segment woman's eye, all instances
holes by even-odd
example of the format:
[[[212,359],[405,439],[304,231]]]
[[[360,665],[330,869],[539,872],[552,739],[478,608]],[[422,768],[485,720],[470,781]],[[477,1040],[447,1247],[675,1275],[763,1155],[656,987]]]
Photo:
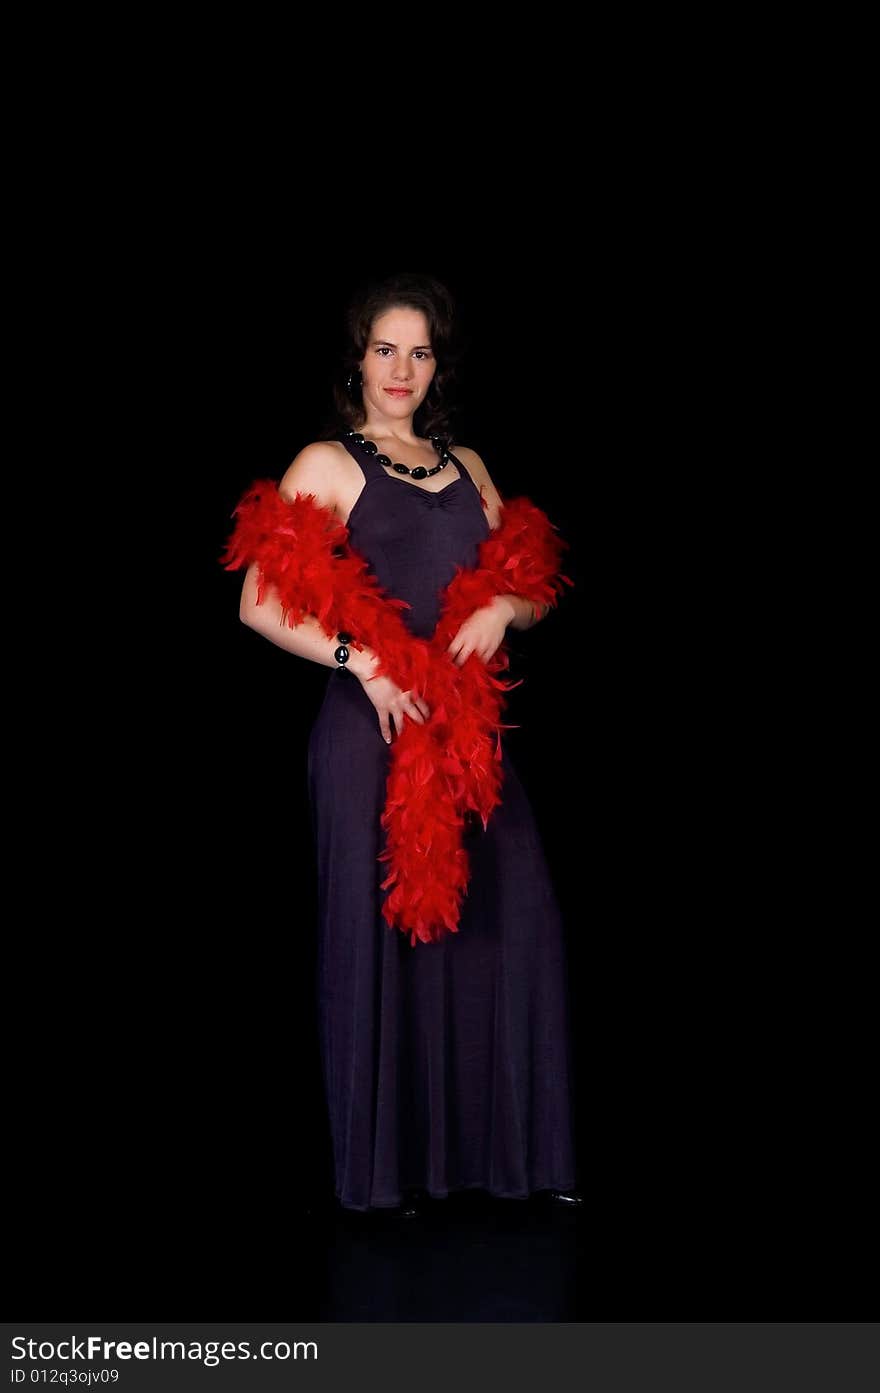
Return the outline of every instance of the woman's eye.
[[[384,346],[381,346],[376,350],[377,354],[382,354],[389,353],[393,350]],[[421,360],[429,356],[427,352],[423,350],[415,350]]]

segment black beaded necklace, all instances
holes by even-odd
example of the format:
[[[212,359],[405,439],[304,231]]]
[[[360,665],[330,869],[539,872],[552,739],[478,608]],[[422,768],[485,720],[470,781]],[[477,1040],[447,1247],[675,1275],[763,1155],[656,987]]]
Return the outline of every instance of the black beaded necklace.
[[[404,464],[394,462],[386,455],[378,453],[378,447],[374,442],[367,439],[359,432],[353,429],[340,431],[341,436],[348,439],[368,454],[375,457],[375,462],[383,466],[393,468],[395,472],[409,475],[414,479],[420,479],[434,475],[444,468],[454,458],[445,437],[438,435],[430,435],[429,439],[436,452],[442,456],[440,462],[431,468],[417,466],[411,469]]]

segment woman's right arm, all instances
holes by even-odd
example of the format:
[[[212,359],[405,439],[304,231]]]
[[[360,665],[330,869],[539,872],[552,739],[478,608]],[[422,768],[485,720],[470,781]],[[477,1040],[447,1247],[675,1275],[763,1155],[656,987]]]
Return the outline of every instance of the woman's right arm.
[[[261,605],[256,603],[258,566],[254,563],[246,570],[240,605],[240,617],[243,622],[277,645],[296,655],[329,667],[338,667],[334,655],[338,642],[335,636],[329,638],[313,614],[292,628],[286,623],[278,597],[267,585]],[[379,663],[378,655],[366,645],[360,650],[350,645],[347,669],[360,680],[376,711],[381,734],[388,744],[392,739],[392,723],[397,734],[402,731],[406,717],[422,725],[430,716],[430,708],[422,697],[411,691],[404,692],[386,675],[375,677],[374,672]],[[305,447],[290,465],[279,485],[279,494],[292,500],[297,492],[314,495],[319,504],[338,514],[336,481],[339,460],[333,448],[322,442],[313,442]]]
[[[284,619],[280,602],[272,587],[265,587],[262,604],[257,604],[258,563],[248,566],[244,579],[239,612],[241,621],[286,651],[328,667],[338,667],[334,654],[339,645],[335,635],[330,639],[315,617],[310,615],[293,628]],[[336,487],[337,459],[333,448],[320,441],[309,444],[296,456],[279,483],[279,493],[292,501],[297,492],[315,495],[316,503],[338,513]],[[377,660],[372,650],[351,648],[347,668],[361,679],[371,675]]]
[[[286,651],[328,667],[338,667],[334,654],[340,643],[335,637],[329,638],[314,615],[308,615],[296,626],[290,627],[284,619],[279,601],[270,589],[265,590],[262,604],[256,605],[258,564],[254,563],[246,570],[240,605],[241,621]],[[372,650],[366,647],[360,650],[352,646],[346,667],[360,679],[371,674],[376,660]]]

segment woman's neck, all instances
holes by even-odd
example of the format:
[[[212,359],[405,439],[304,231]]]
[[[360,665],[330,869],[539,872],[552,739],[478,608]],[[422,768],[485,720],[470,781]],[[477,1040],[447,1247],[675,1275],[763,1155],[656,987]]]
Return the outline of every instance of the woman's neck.
[[[368,439],[393,443],[402,447],[416,447],[424,443],[411,429],[409,433],[402,432],[398,429],[393,431],[387,424],[381,422],[370,423],[369,421],[356,429]]]

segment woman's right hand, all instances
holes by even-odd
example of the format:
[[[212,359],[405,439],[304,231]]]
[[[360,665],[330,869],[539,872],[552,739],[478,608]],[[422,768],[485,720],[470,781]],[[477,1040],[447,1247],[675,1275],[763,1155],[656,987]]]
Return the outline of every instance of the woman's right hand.
[[[394,731],[399,735],[403,729],[404,717],[408,716],[417,723],[424,724],[430,717],[430,710],[425,700],[414,692],[401,690],[391,678],[385,675],[372,676],[371,672],[378,663],[377,659],[364,665],[365,670],[359,669],[356,674],[377,712],[381,734],[387,743],[391,743],[392,735],[391,721],[394,720]]]

